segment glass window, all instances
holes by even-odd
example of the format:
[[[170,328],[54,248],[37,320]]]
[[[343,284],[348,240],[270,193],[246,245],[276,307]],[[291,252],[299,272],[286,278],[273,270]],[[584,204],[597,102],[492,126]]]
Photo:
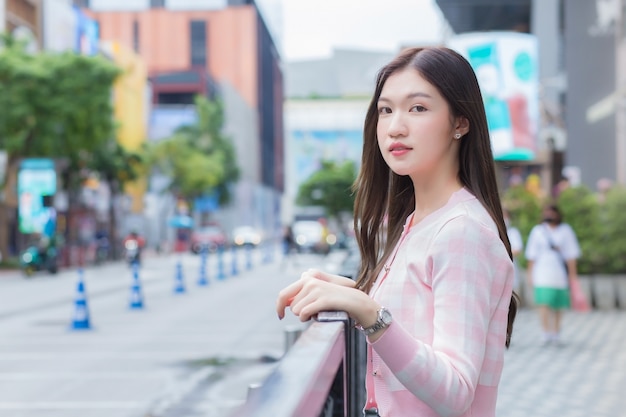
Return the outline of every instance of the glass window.
[[[206,67],[207,62],[206,55],[206,51],[207,47],[206,42],[206,22],[203,20],[192,20],[190,23],[190,39],[191,51],[190,49],[191,66],[197,66]]]

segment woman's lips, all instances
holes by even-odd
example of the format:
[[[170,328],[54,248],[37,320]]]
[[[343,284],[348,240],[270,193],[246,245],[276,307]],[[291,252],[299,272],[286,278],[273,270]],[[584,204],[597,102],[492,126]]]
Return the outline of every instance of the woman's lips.
[[[390,146],[389,151],[393,156],[401,156],[409,152],[412,148],[399,144],[392,144],[392,146]]]

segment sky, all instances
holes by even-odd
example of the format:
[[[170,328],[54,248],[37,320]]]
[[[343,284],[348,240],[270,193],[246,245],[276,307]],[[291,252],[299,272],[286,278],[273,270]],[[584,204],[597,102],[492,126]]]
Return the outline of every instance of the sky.
[[[280,50],[283,61],[294,61],[326,57],[331,55],[333,48],[348,48],[395,52],[402,46],[440,43],[446,31],[441,13],[434,0],[256,0]]]

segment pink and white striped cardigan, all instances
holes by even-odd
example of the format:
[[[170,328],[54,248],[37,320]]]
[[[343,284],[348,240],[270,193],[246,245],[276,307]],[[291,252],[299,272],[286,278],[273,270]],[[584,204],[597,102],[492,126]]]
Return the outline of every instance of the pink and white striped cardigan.
[[[514,276],[513,264],[500,238],[495,224],[484,207],[468,190],[463,188],[452,195],[448,203],[409,229],[410,216],[395,252],[388,261],[389,272],[382,271],[370,293],[372,297],[391,311],[395,321],[372,346],[370,359],[373,372],[366,377],[372,379],[381,417],[479,416],[490,417],[495,415],[497,392],[503,366],[508,311]]]

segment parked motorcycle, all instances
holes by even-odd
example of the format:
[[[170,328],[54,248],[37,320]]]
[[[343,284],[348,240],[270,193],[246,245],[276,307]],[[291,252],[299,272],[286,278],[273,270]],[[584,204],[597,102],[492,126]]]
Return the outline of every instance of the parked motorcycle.
[[[46,270],[52,274],[56,274],[58,271],[58,252],[55,246],[48,246],[42,249],[39,245],[30,246],[21,254],[20,259],[21,268],[26,276],[30,277],[36,272]]]
[[[125,254],[125,258],[129,265],[140,264],[140,250],[141,250],[139,241],[135,239],[128,239],[124,242]]]

